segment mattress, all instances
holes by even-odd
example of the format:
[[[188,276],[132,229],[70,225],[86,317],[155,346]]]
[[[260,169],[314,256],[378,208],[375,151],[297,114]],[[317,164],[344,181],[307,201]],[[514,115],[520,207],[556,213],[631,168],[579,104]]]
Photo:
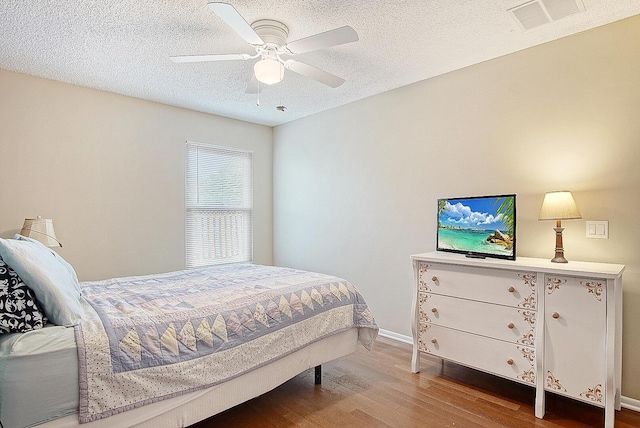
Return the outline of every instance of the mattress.
[[[73,328],[50,325],[42,329],[24,333],[6,334],[0,335],[0,419],[4,428],[23,428],[77,412],[78,400],[78,374],[77,351]]]
[[[67,428],[74,427],[97,428],[130,427],[157,428],[187,426],[269,391],[305,370],[354,352],[358,342],[358,329],[356,328],[325,338],[270,364],[218,385],[138,408],[107,418],[84,424],[79,423],[78,415],[77,358],[73,330],[69,328],[51,326],[34,332],[0,336],[0,378],[12,382],[15,390],[11,397],[3,396],[0,415],[4,428],[23,428],[37,425],[41,428]],[[28,375],[26,380],[20,377],[24,375]]]

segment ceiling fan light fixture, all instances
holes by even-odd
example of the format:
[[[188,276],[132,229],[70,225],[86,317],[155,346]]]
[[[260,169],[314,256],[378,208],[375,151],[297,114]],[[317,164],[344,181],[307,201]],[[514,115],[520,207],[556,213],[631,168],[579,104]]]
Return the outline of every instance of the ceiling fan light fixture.
[[[345,80],[328,72],[298,61],[290,59],[285,61],[280,55],[291,56],[353,42],[359,40],[357,33],[353,28],[346,26],[305,37],[288,43],[289,28],[280,21],[269,19],[261,19],[250,24],[243,18],[233,6],[223,1],[210,1],[208,5],[226,24],[246,41],[256,51],[255,55],[243,54],[223,54],[181,55],[169,57],[174,62],[193,62],[239,60],[248,60],[259,59],[254,65],[254,73],[244,93],[251,94],[259,94],[265,85],[271,85],[281,82],[284,77],[284,68],[288,69],[297,74],[334,88],[343,84]],[[581,0],[527,0],[552,2],[563,1],[583,1]]]
[[[254,71],[256,79],[260,82],[264,84],[270,85],[281,82],[284,76],[284,68],[283,64],[276,60],[266,58],[268,59],[263,59],[255,63],[254,67]]]

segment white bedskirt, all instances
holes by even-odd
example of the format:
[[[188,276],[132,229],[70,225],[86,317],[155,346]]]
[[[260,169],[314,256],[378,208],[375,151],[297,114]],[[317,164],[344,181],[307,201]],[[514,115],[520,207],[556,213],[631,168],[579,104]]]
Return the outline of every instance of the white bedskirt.
[[[215,386],[151,404],[89,423],[80,424],[77,413],[77,401],[74,407],[65,411],[74,413],[36,426],[44,428],[66,428],[70,427],[103,428],[132,427],[167,428],[186,427],[271,390],[306,370],[352,353],[357,349],[358,339],[358,329],[355,328],[323,339],[269,364],[226,382]],[[3,408],[3,420],[17,421],[20,425],[4,425],[4,428],[20,428],[38,423],[31,420],[34,414],[11,415],[11,408]],[[69,375],[72,370],[61,370],[57,386],[49,385],[61,391],[74,387],[77,400],[77,368],[74,377]],[[17,401],[23,400],[36,408],[43,405],[34,395],[35,391],[25,391],[26,397],[11,397]],[[73,329],[67,329],[70,333],[73,338]],[[24,412],[24,406],[20,406],[20,411]],[[41,416],[47,412],[37,412]]]

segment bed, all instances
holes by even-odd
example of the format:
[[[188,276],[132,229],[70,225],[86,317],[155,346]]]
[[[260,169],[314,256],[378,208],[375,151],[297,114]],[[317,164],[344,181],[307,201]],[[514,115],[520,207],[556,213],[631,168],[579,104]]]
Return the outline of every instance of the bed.
[[[280,267],[240,264],[167,273],[72,284],[75,271],[56,254],[42,245],[21,238],[0,241],[0,256],[34,295],[33,304],[44,306],[44,316],[54,321],[22,332],[0,334],[0,419],[4,428],[45,427],[107,427],[124,426],[181,427],[190,425],[268,391],[306,370],[355,351],[359,343],[370,349],[379,331],[369,309],[357,289],[346,280],[328,275]],[[47,263],[56,261],[56,271],[43,277],[70,277],[69,289],[43,291],[39,283],[43,256]],[[17,247],[37,248],[37,257],[10,252]]]

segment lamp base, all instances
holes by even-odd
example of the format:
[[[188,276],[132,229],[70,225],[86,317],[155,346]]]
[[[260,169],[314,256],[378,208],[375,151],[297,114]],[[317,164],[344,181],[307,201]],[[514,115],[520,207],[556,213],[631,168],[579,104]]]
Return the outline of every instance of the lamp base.
[[[551,262],[560,263],[568,263],[568,259],[564,258],[563,254],[556,253],[556,255],[552,260],[551,258]]]
[[[555,257],[550,261],[557,263],[568,263],[568,260],[564,257],[564,253],[562,237],[562,231],[565,229],[561,227],[560,221],[557,221],[557,227],[553,228],[556,233],[556,238]]]

